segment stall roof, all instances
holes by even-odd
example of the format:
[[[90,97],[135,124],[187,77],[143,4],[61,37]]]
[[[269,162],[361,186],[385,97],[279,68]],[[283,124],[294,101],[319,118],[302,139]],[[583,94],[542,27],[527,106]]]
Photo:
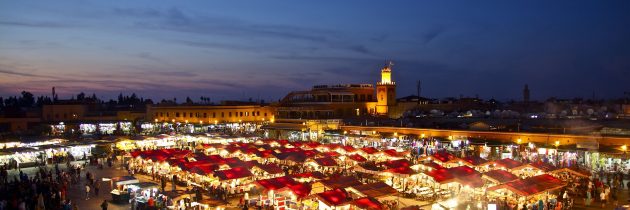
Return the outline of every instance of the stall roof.
[[[389,149],[381,151],[382,152],[388,156],[393,157],[403,157],[404,155],[404,153],[402,152],[397,152],[396,150],[392,149]]]
[[[226,170],[215,171],[213,175],[217,177],[221,180],[228,180],[242,178],[248,177],[252,176],[251,172],[245,168],[239,167],[238,167]]]
[[[379,181],[379,182],[372,183],[354,186],[350,187],[369,197],[373,197],[376,198],[384,196],[394,195],[398,193],[398,191],[390,186],[383,182]]]
[[[481,174],[475,174],[471,175],[462,177],[456,177],[455,180],[462,185],[470,187],[475,188],[483,187],[484,185]]]
[[[332,177],[328,179],[319,181],[323,184],[323,185],[327,187],[332,189],[343,188],[359,185],[363,184],[362,183],[352,176],[342,176],[340,177]]]
[[[529,163],[528,165],[544,172],[547,172],[557,170],[558,168],[548,163],[547,163],[540,161],[536,161],[538,162]]]
[[[468,156],[461,159],[468,164],[474,166],[478,166],[483,165],[489,163],[489,161],[478,156]]]
[[[438,164],[433,161],[431,161],[427,163],[422,163],[422,165],[424,165],[428,167],[430,167],[434,169],[446,169],[446,168]]]
[[[320,193],[317,194],[318,198],[327,205],[332,207],[334,206],[338,206],[342,205],[351,200],[351,196],[350,198],[347,193],[344,189],[333,189],[335,190],[331,190]]]
[[[400,167],[396,168],[390,168],[382,171],[384,172],[395,173],[395,174],[410,175],[416,174],[418,173],[409,167]]]
[[[375,210],[379,210],[383,209],[383,204],[381,203],[377,200],[373,198],[367,197],[362,197],[364,198],[355,199],[350,203],[360,209]]]
[[[404,159],[399,159],[397,160],[392,160],[379,163],[379,165],[381,165],[387,168],[394,168],[409,167],[412,165],[408,160]]]
[[[423,172],[425,174],[433,178],[434,181],[438,183],[442,184],[450,182],[455,178],[452,174],[448,173],[447,169],[437,169],[435,170],[431,170]]]
[[[455,161],[459,160],[458,159],[457,157],[447,152],[442,152],[444,151],[433,154],[432,156],[434,159],[443,163],[447,163]]]
[[[321,172],[315,171],[313,172],[307,172],[295,174],[289,175],[296,178],[308,178],[323,179],[325,178],[325,174],[324,176]]]
[[[378,152],[380,151],[372,147],[365,147],[360,149],[362,150],[362,151],[368,154],[373,154]]]
[[[298,199],[301,199],[309,195],[310,195],[312,189],[312,185],[308,183],[300,183],[296,184],[288,186],[288,188],[292,191],[294,195],[296,195]]]
[[[271,150],[260,150],[255,153],[254,154],[259,157],[264,158],[268,158],[272,156],[273,156],[274,152]]]
[[[334,151],[330,151],[328,152],[324,152],[319,154],[319,156],[326,157],[337,157],[341,155],[338,152]]]
[[[323,166],[333,167],[334,166],[338,166],[337,162],[331,157],[329,156],[321,158],[314,159],[316,160],[315,161],[318,165]]]
[[[505,158],[500,160],[494,161],[495,164],[506,168],[507,169],[513,169],[519,167],[523,165],[521,162],[517,161],[514,160],[509,158]]]
[[[547,174],[546,174],[536,176],[503,184],[488,188],[488,190],[507,189],[519,195],[524,196],[530,196],[561,188],[567,185],[566,183],[552,176]]]
[[[357,150],[353,147],[348,145],[347,145],[340,147],[347,152],[353,152]]]
[[[314,148],[312,149],[316,148],[322,144],[318,142],[308,142],[303,144],[310,148]]]
[[[157,183],[149,182],[138,182],[140,183],[128,184],[131,185],[135,186],[141,189],[145,189],[154,188],[158,187],[158,184]]]
[[[466,177],[472,175],[480,174],[479,172],[474,169],[467,166],[460,166],[456,167],[450,168],[447,169],[448,173],[449,173],[456,177]]]
[[[284,171],[278,165],[271,163],[267,164],[258,164],[255,166],[266,172],[270,174],[274,174],[283,173]]]
[[[192,166],[188,171],[192,173],[195,173],[201,175],[205,175],[212,174],[215,170],[219,168],[218,165],[195,165],[197,166]]]
[[[349,155],[347,156],[348,158],[357,162],[364,162],[368,160],[364,157],[360,155],[355,153],[356,154]]]
[[[483,176],[484,176],[501,184],[519,179],[518,176],[515,175],[507,171],[498,169],[496,170],[492,170],[484,173]]]
[[[267,190],[276,190],[292,185],[294,185],[299,184],[289,176],[283,176],[281,177],[273,178],[271,179],[257,180],[256,183],[261,186],[265,188]]]
[[[552,173],[563,172],[571,173],[582,177],[589,177],[592,175],[590,171],[583,169],[575,167],[564,167],[566,168],[562,168],[551,171]]]

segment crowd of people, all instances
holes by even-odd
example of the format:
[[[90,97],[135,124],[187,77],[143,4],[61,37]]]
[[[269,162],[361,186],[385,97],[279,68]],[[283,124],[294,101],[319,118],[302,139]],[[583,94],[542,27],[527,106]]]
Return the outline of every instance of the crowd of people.
[[[18,175],[11,177],[8,176],[8,168],[4,166],[0,169],[0,210],[79,210],[77,204],[68,197],[68,189],[72,186],[80,186],[82,165],[76,165],[69,167],[65,170],[61,170],[57,163],[53,169],[48,169],[44,167],[38,167],[37,172],[30,176],[20,170]],[[92,191],[86,190],[87,193],[92,193],[97,196],[101,184],[95,181],[95,177],[87,171],[84,184],[86,188],[95,189]],[[102,204],[102,209],[106,210],[108,204],[104,200]],[[90,195],[86,193],[86,200]]]

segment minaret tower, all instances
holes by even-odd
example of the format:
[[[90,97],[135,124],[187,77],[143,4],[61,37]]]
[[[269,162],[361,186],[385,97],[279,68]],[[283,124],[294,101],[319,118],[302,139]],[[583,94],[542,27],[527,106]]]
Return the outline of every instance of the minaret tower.
[[[393,63],[390,61],[386,66],[381,69],[381,81],[377,83],[376,93],[377,99],[376,111],[378,115],[387,115],[391,107],[396,106],[396,84],[392,80],[391,74]]]
[[[523,90],[523,102],[527,104],[528,102],[529,104],[530,96],[530,91],[527,84],[526,84]]]

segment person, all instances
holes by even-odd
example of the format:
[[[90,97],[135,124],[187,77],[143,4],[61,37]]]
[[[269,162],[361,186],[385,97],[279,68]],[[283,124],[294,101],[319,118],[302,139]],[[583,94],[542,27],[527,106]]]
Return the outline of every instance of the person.
[[[100,183],[101,182],[97,181],[94,183],[94,192],[95,196],[98,196],[99,195]]]
[[[604,191],[602,190],[600,194],[601,205],[603,209],[604,207],[605,209],[606,199],[606,195]]]
[[[103,201],[100,206],[101,206],[102,210],[107,210],[108,206],[108,204],[106,200],[103,200]]]
[[[586,198],[585,203],[586,206],[590,206],[590,205],[592,201],[592,197],[591,192],[589,189],[586,194]]]
[[[87,184],[85,184],[85,196],[86,194],[85,198],[86,196],[85,200],[89,200],[90,186]]]

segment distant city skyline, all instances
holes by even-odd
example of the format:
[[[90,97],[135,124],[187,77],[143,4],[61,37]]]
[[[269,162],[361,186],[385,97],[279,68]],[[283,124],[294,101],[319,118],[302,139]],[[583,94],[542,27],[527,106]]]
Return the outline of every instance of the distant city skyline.
[[[250,2],[219,2],[192,1],[180,2],[152,1],[58,1],[48,4],[37,1],[0,1],[0,97],[18,95],[23,90],[39,95],[49,95],[55,86],[61,100],[81,92],[107,99],[133,93],[156,101],[175,98],[182,101],[188,96],[197,102],[200,96],[210,97],[212,101],[252,99],[277,100],[291,91],[310,89],[313,85],[347,83],[375,83],[379,78],[379,70],[389,60],[394,61],[393,74],[399,97],[416,94],[416,80],[422,80],[422,96],[432,98],[467,96],[503,100],[521,100],[524,85],[528,83],[532,100],[543,100],[550,97],[590,99],[594,93],[597,98],[621,98],[630,88],[630,2],[626,1],[591,2],[587,1],[469,2],[348,1],[302,2],[296,4],[280,1]]]

